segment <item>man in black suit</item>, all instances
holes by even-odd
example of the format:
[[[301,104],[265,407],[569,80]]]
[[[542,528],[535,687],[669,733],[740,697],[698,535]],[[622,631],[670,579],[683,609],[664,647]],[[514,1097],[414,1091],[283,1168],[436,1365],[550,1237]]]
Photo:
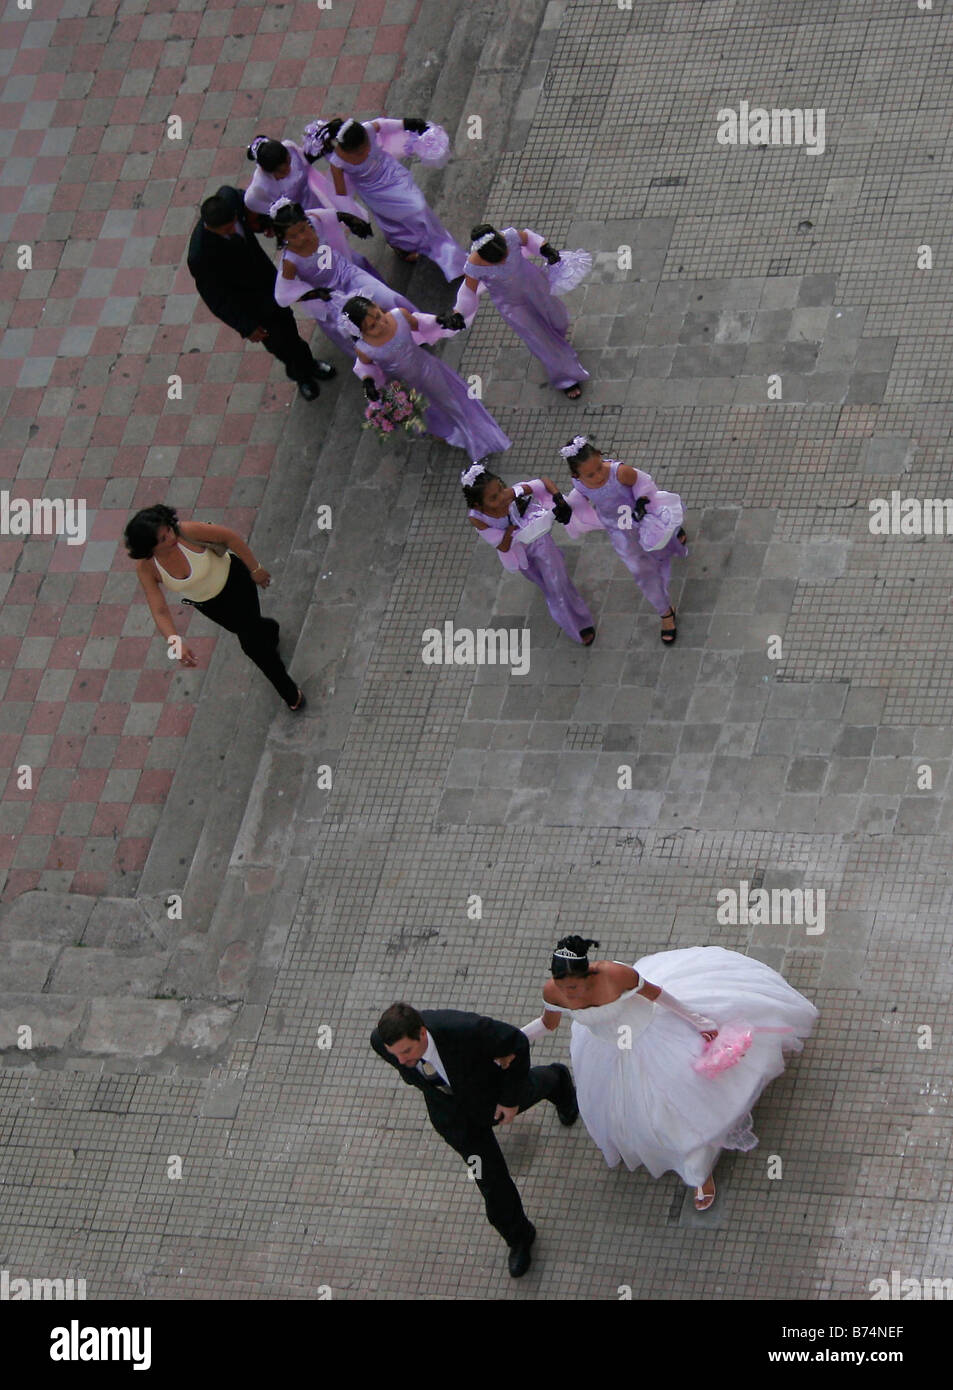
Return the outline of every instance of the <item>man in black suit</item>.
[[[375,1051],[398,1070],[403,1081],[422,1090],[433,1128],[467,1161],[485,1201],[487,1218],[510,1247],[508,1265],[511,1276],[520,1277],[529,1268],[535,1229],[528,1219],[491,1126],[510,1122],[520,1113],[544,1098],[552,1101],[563,1125],[573,1125],[579,1113],[569,1069],[561,1064],[530,1068],[528,1039],[519,1029],[487,1017],[455,1010],[417,1010],[399,1001],[386,1010],[369,1039]]]
[[[245,206],[241,191],[226,184],[201,204],[201,219],[190,239],[187,262],[199,294],[213,314],[249,341],[259,342],[285,366],[287,377],[298,384],[301,395],[310,402],[320,395],[318,380],[335,376],[334,366],[314,358],[307,343],[299,336],[292,309],[279,307],[274,297],[276,268],[254,236],[256,218]]]

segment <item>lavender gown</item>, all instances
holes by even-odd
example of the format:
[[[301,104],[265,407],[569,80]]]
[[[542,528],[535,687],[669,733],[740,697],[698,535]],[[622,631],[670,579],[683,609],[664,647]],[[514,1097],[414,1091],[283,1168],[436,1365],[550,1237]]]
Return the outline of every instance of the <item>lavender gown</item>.
[[[477,463],[489,454],[509,449],[511,441],[479,401],[470,398],[463,379],[447,365],[414,342],[408,322],[402,314],[396,312],[397,330],[391,341],[373,346],[362,338],[359,343],[360,351],[380,368],[388,380],[397,379],[419,391],[428,403],[424,416],[427,432],[445,440],[449,445],[466,450],[471,460]]]
[[[513,227],[502,231],[509,253],[504,261],[495,265],[478,265],[468,261],[464,274],[486,284],[488,292],[501,316],[542,364],[553,387],[563,389],[590,378],[568,340],[569,315],[564,303],[552,294],[544,272],[522,255],[519,234]]]
[[[329,289],[334,297],[328,303],[320,300],[307,301],[301,305],[302,309],[315,319],[327,337],[353,360],[356,354],[357,329],[352,330],[341,311],[349,298],[359,295],[372,299],[380,308],[389,310],[402,306],[412,314],[418,311],[412,303],[381,280],[372,266],[362,256],[344,254],[325,243],[324,254],[330,253],[330,265],[324,266],[319,263],[322,247],[307,257],[300,256],[285,248],[281,256],[294,265],[299,279],[313,288]],[[320,237],[324,232],[314,215],[307,218]]]
[[[674,536],[662,550],[651,553],[643,552],[638,539],[638,525],[634,520],[630,530],[619,527],[620,508],[627,507],[631,510],[639,497],[653,498],[659,490],[651,477],[640,470],[635,488],[622,485],[617,476],[619,461],[606,458],[611,475],[601,488],[587,488],[578,477],[574,481],[574,488],[590,502],[607,534],[614,549],[631,573],[644,595],[659,615],[664,615],[671,607],[669,592],[671,557],[687,555],[687,547]]]
[[[551,617],[571,639],[581,644],[580,632],[594,625],[592,615],[568,574],[564,557],[551,535],[546,534],[524,546],[513,537],[508,554],[515,557],[521,574],[542,589]],[[471,508],[467,515],[496,531],[504,531],[511,524],[521,529],[545,513],[545,509],[533,499],[522,518],[514,501],[505,517],[494,517]]]
[[[290,171],[284,178],[279,179],[256,164],[251,183],[244,195],[245,206],[260,214],[268,215],[271,205],[281,197],[286,197],[306,208],[312,205],[316,197],[325,207],[333,207],[336,195],[326,176],[310,165],[298,146],[293,141],[282,141],[290,159]]]
[[[376,218],[388,242],[400,250],[423,254],[436,263],[449,281],[464,274],[467,254],[433,213],[409,171],[383,150],[372,125],[366,126],[370,147],[369,153],[361,164],[352,164],[340,158],[335,151],[329,157],[330,164],[342,170],[352,185],[355,196],[363,200]]]

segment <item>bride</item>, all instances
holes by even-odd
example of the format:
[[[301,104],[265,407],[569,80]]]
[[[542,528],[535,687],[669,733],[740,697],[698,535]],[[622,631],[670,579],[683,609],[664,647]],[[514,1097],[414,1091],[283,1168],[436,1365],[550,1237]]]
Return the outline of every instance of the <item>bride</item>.
[[[581,1118],[611,1168],[622,1160],[630,1170],[643,1164],[655,1178],[672,1169],[695,1191],[695,1209],[708,1210],[715,1198],[713,1170],[721,1149],[750,1150],[758,1142],[751,1129],[751,1110],[766,1085],[784,1071],[784,1053],[800,1051],[817,1018],[817,1010],[773,969],[749,957],[714,946],[671,950],[642,958],[632,967],[618,962],[588,959],[588,949],[600,943],[573,935],[562,939],[552,957],[552,977],[543,988],[544,1013],[522,1029],[531,1042],[556,1029],[564,1012],[572,1018],[570,1049]],[[712,1074],[703,1074],[693,1067],[704,1054],[710,1058]],[[721,1066],[716,1061],[719,1031],[723,1029]]]

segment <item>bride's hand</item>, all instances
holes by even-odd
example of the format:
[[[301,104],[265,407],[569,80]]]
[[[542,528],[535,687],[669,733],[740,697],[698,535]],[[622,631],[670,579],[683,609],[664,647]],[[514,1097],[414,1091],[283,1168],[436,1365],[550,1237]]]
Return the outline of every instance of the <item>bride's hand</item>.
[[[712,1042],[718,1037],[718,1030],[710,1030],[706,1031],[702,1031],[702,1037],[706,1039],[708,1042]]]

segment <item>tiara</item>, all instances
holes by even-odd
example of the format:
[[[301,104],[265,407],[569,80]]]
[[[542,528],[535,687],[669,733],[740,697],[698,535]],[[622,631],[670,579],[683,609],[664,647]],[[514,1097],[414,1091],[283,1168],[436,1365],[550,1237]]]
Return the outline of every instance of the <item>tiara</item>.
[[[570,445],[560,448],[559,452],[563,458],[568,459],[575,456],[588,442],[587,437],[581,436],[575,436]]]
[[[460,476],[461,487],[472,487],[478,478],[486,472],[482,464],[475,463]]]
[[[293,201],[288,198],[283,196],[272,203],[269,209],[269,217],[273,219],[282,208],[286,206],[294,206]]]
[[[264,144],[269,142],[270,137],[262,135],[255,138],[248,147],[248,151],[253,160],[257,155],[258,149]]]
[[[347,118],[339,128],[335,137],[334,136],[335,142],[339,142],[345,133],[351,126],[355,124],[353,118]]]
[[[494,231],[485,234],[477,240],[472,242],[470,248],[471,253],[479,250],[485,245],[494,240],[495,240],[497,233]]]
[[[588,960],[588,953],[580,956],[567,948],[561,948],[553,951],[553,958],[568,960],[583,961]]]

